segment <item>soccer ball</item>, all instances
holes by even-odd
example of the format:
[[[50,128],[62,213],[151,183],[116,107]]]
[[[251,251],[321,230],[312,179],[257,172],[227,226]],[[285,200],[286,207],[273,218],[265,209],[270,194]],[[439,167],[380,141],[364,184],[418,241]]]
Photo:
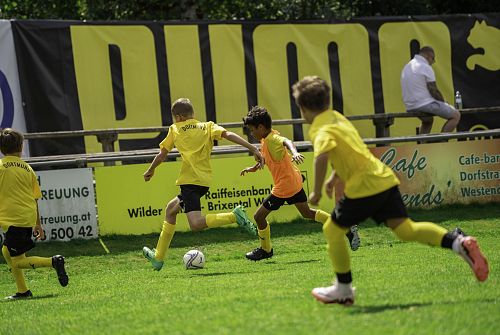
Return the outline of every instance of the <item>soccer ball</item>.
[[[186,269],[201,269],[204,267],[205,261],[205,257],[203,253],[201,251],[197,250],[189,250],[183,257],[183,262]]]

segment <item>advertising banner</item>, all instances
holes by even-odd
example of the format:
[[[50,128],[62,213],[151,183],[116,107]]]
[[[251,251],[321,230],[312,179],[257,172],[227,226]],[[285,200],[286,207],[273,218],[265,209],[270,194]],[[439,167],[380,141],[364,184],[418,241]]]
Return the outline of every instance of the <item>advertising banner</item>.
[[[101,235],[115,234],[146,234],[160,231],[164,220],[166,204],[172,199],[179,194],[180,190],[175,184],[180,168],[180,162],[166,162],[155,169],[155,175],[149,182],[145,182],[142,175],[150,165],[144,164],[109,167],[95,167],[97,203],[99,210],[99,226]],[[241,177],[239,172],[246,167],[253,166],[255,162],[252,157],[216,158],[211,161],[214,174],[211,189],[201,200],[203,214],[212,213],[230,212],[238,205],[244,205],[250,218],[263,201],[270,193],[273,185],[272,178],[267,168]],[[296,218],[301,215],[294,206],[284,205],[268,217],[269,222],[276,221],[282,222]],[[309,195],[311,182],[309,178],[312,174],[312,153],[306,153],[306,161],[298,167],[306,178],[304,185],[305,192]],[[185,213],[180,213],[177,217],[177,230],[189,230]],[[325,197],[320,204],[320,208],[330,211],[334,208],[334,200]]]
[[[500,139],[493,140],[467,141],[413,145],[407,145],[395,147],[380,147],[370,149],[375,155],[396,172],[401,182],[400,188],[405,204],[410,207],[429,207],[450,204],[463,204],[489,202],[500,202]]]
[[[25,119],[22,105],[18,73],[17,63],[16,59],[11,25],[10,21],[4,20],[0,20],[0,128],[13,128],[25,133],[26,129]],[[29,157],[29,145],[26,140],[23,150],[23,157]],[[0,157],[3,155],[0,152]]]
[[[76,169],[45,171],[34,171],[37,175],[41,190],[42,196],[38,201],[40,221],[45,233],[45,237],[44,241],[67,241],[80,238],[89,239],[98,237],[98,231],[96,211],[93,173],[91,168],[84,168],[80,169]],[[4,232],[0,229],[0,238],[3,239]]]
[[[500,13],[442,16],[384,17],[359,18],[350,20],[288,22],[259,21],[201,22],[101,22],[17,20],[12,23],[28,128],[29,132],[158,126],[171,125],[170,104],[180,97],[190,97],[200,121],[211,120],[219,123],[240,121],[250,106],[261,105],[267,107],[275,120],[301,117],[291,95],[291,84],[305,75],[319,75],[332,85],[332,107],[348,116],[384,113],[404,112],[400,82],[401,69],[422,46],[431,45],[436,53],[435,73],[437,85],[447,102],[453,103],[455,92],[461,91],[464,108],[500,106],[500,94],[491,94],[500,84],[500,56],[497,42],[500,38]],[[38,155],[91,152],[101,151],[101,146],[94,137],[35,141],[32,150]],[[165,133],[121,134],[114,149],[127,150],[155,147]],[[500,119],[493,113],[463,116],[457,129],[464,130],[500,128]],[[420,122],[417,118],[396,119],[390,133],[396,136],[413,135]],[[308,125],[277,126],[282,135],[294,140],[307,140]],[[375,129],[371,121],[356,121],[355,125],[364,138],[375,137]],[[433,131],[439,131],[445,120],[436,117]]]

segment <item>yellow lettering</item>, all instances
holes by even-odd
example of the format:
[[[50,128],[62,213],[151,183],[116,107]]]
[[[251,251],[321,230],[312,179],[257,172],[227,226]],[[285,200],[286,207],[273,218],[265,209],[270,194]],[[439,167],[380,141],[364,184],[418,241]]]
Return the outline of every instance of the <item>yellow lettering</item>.
[[[328,47],[331,42],[336,43],[338,48],[339,68],[344,110],[344,115],[359,115],[374,113],[374,111],[369,51],[369,42],[367,30],[360,24],[285,24],[281,25],[261,25],[256,28],[253,35],[257,83],[258,104],[268,107],[274,119],[291,119],[291,93],[288,76],[286,50],[288,43],[294,43],[297,51],[298,75],[299,79],[306,75],[318,75],[331,83],[329,63]],[[363,137],[373,137],[375,132],[371,122],[358,122],[355,124]],[[288,126],[281,131],[285,136],[291,136],[291,126]],[[307,139],[308,127],[304,127],[304,134]]]
[[[241,118],[246,115],[247,109],[246,77],[245,72],[244,50],[242,42],[242,34],[241,25],[209,25],[210,40],[215,97],[215,107],[218,123],[241,121]],[[234,128],[230,130],[243,135],[242,130]],[[222,141],[221,144],[233,144],[226,141]]]
[[[206,121],[206,111],[204,93],[204,87],[198,29],[198,25],[176,25],[172,26],[165,26],[164,30],[166,42],[166,47],[168,71],[171,100],[173,102],[181,97],[188,98],[192,101],[195,111],[195,118],[201,121]]]
[[[144,26],[70,26],[76,78],[83,128],[87,130],[92,129],[155,126],[161,125],[161,114],[155,51],[153,36],[150,30]],[[116,120],[114,104],[109,52],[109,45],[116,45],[120,51],[126,114],[123,120]],[[101,152],[101,146],[94,137],[85,137],[87,152]],[[119,135],[124,139],[131,139],[148,137],[153,138],[159,134],[135,134]]]

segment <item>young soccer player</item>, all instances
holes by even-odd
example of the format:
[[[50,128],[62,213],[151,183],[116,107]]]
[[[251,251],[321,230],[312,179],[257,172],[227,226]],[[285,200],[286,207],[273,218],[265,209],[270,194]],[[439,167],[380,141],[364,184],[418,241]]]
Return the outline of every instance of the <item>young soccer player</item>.
[[[265,107],[255,106],[248,113],[244,119],[244,123],[251,133],[261,144],[261,152],[273,178],[274,185],[270,195],[261,204],[254,215],[258,228],[258,234],[261,246],[246,254],[246,258],[255,261],[273,257],[273,250],[270,238],[270,228],[265,218],[273,211],[278,210],[284,203],[293,204],[297,208],[303,217],[323,223],[328,219],[329,214],[321,210],[311,209],[307,202],[307,196],[303,188],[303,178],[299,170],[294,163],[301,164],[305,157],[297,151],[292,141],[279,135],[277,131],[272,128],[272,119]],[[352,226],[347,236],[349,239],[352,250],[357,250],[360,242],[356,226]],[[257,171],[259,167],[258,163],[241,171],[242,176],[247,173]],[[288,150],[292,153],[291,158]]]
[[[326,183],[327,195],[331,195],[335,175],[345,183],[345,194],[336,207],[330,219],[324,224],[323,229],[328,245],[328,252],[337,278],[332,286],[313,288],[312,295],[322,303],[354,304],[354,290],[351,285],[352,279],[349,252],[343,240],[344,233],[351,227],[370,217],[379,222],[384,222],[401,241],[414,241],[424,244],[451,249],[462,257],[470,266],[478,281],[486,281],[489,272],[487,260],[482,254],[475,238],[464,234],[458,229],[451,232],[433,223],[427,222],[414,222],[408,216],[398,188],[399,181],[391,169],[375,157],[368,149],[355,128],[342,114],[330,109],[330,88],[325,81],[315,76],[308,76],[293,85],[293,96],[305,120],[311,124],[309,133],[313,144],[315,173],[314,190],[309,196],[309,203],[317,204],[322,195],[322,187],[329,162],[334,170]]]
[[[56,271],[60,283],[63,287],[68,285],[68,277],[65,270],[65,261],[63,256],[57,255],[48,258],[32,256],[27,257],[26,252],[32,249],[35,245],[32,239],[33,229],[37,240],[44,238],[44,232],[40,223],[37,200],[42,196],[36,175],[30,166],[20,158],[23,147],[24,136],[19,132],[10,128],[6,128],[0,131],[0,150],[5,156],[0,161],[0,225],[5,232],[5,240],[2,247],[2,253],[13,276],[17,287],[17,293],[5,299],[17,299],[32,298],[32,293],[27,287],[22,269],[33,269],[41,267],[53,267]]]
[[[185,97],[175,101],[172,106],[172,114],[175,122],[170,126],[167,136],[160,144],[160,150],[143,176],[146,182],[152,178],[156,167],[166,159],[167,155],[175,146],[183,159],[180,173],[176,183],[180,188],[180,194],[169,202],[165,211],[165,219],[161,233],[155,249],[143,248],[143,254],[151,263],[153,268],[158,271],[163,267],[164,259],[175,231],[176,217],[181,210],[186,213],[190,229],[195,231],[222,226],[236,222],[239,226],[251,234],[256,236],[256,229],[254,225],[249,219],[243,207],[238,205],[232,212],[202,215],[200,198],[208,192],[212,176],[212,170],[210,164],[210,156],[215,140],[225,139],[245,147],[253,154],[259,167],[263,166],[264,160],[258,149],[235,133],[231,132],[212,122],[200,122],[194,118],[194,111],[191,101]]]

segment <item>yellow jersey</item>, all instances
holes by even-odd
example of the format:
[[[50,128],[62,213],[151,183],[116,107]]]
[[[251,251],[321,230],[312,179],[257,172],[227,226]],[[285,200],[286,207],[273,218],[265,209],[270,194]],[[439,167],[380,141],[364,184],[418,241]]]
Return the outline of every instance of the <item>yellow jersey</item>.
[[[210,157],[213,146],[215,140],[222,140],[222,134],[227,130],[213,122],[203,122],[193,119],[188,120],[172,124],[165,139],[160,144],[160,148],[163,148],[170,152],[175,146],[179,152],[182,158],[182,166],[177,180],[175,185],[183,185],[190,184],[209,187],[212,179],[212,171],[210,163]]]
[[[37,207],[36,200],[42,197],[36,174],[29,165],[17,156],[5,156],[0,161],[0,225],[5,232],[10,226],[23,227],[35,227],[37,220]]]
[[[328,152],[330,162],[335,170],[337,175],[345,184],[345,193],[346,197],[354,199],[371,196],[392,188],[400,183],[394,172],[371,153],[352,123],[341,114],[332,110],[327,110],[317,115],[314,119],[310,128],[309,133],[314,149],[314,158],[324,153]]]
[[[284,145],[286,138],[279,135],[278,131],[272,130],[265,138],[261,139],[261,151],[267,165],[272,175],[274,184],[273,188],[271,192],[274,196],[281,198],[288,198],[298,193],[302,188],[302,177],[299,170],[292,161],[287,149]]]

